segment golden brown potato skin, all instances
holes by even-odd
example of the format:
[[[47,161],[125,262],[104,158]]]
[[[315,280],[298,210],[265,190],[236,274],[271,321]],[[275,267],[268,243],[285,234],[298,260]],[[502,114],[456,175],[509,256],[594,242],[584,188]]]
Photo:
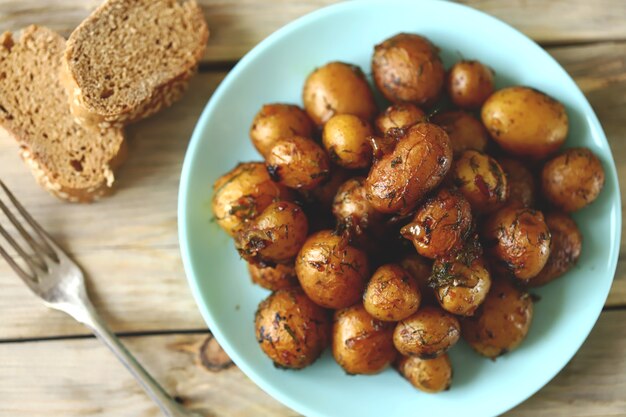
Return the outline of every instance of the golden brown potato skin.
[[[429,359],[434,358],[444,353],[457,342],[460,336],[460,325],[457,319],[452,315],[435,306],[424,306],[411,316],[399,322],[395,327],[393,337],[395,347],[402,354],[408,356],[417,356],[424,359]]]
[[[507,158],[502,158],[497,161],[504,171],[506,175],[509,192],[507,201],[507,205],[517,205],[521,207],[534,207],[536,199],[536,190],[535,179],[530,170],[523,164],[515,159]]]
[[[299,282],[306,293],[316,304],[328,308],[338,309],[347,307],[354,304],[360,300],[369,275],[368,259],[364,252],[349,245],[346,239],[336,235],[331,230],[323,230],[312,235],[308,238],[297,256],[295,267]]]
[[[537,275],[545,265],[550,254],[550,243],[551,239],[550,232],[541,212],[532,209],[507,206],[494,214],[483,225],[483,237],[487,252],[494,260],[494,267],[503,268],[515,277],[521,280],[527,280]]]
[[[248,268],[250,276],[253,282],[266,289],[273,291],[298,285],[298,282],[293,265],[287,265],[279,264],[274,267],[270,266],[261,266],[252,264],[248,264]]]
[[[508,192],[507,179],[505,173],[496,160],[488,155],[478,151],[472,150],[467,150],[461,153],[453,166],[451,177],[453,182],[469,202],[472,208],[480,213],[489,213],[494,211],[501,207],[506,201],[508,197]]]
[[[412,102],[418,105],[432,103],[439,95],[444,84],[445,71],[436,47],[427,38],[414,34],[400,33],[375,46],[372,61],[372,69],[374,80],[378,88],[387,99],[395,103],[404,102]]]
[[[356,116],[349,114],[339,114],[330,118],[324,126],[322,140],[325,147],[333,162],[340,166],[350,169],[355,169],[366,168],[370,166],[372,157],[372,149],[369,138],[373,135],[373,130],[368,122]]]
[[[480,108],[487,99],[494,91],[494,71],[477,60],[464,61],[457,62],[450,70],[446,82],[447,91],[453,103],[459,107],[469,109],[475,109]]]
[[[452,366],[448,355],[445,353],[433,359],[422,359],[418,357],[401,356],[396,365],[398,372],[416,388],[427,393],[435,393],[447,390],[450,388],[452,380]]]
[[[376,319],[384,321],[398,321],[408,317],[417,311],[420,305],[421,299],[421,294],[416,281],[412,276],[399,265],[395,264],[387,264],[378,268],[372,276],[366,288],[363,298],[363,304],[367,312]]]
[[[599,195],[604,185],[605,176],[601,161],[587,148],[571,148],[550,160],[544,166],[542,172],[542,190],[545,197],[555,206],[567,212],[572,212],[580,209],[592,203]]]
[[[374,374],[380,372],[396,358],[396,352],[393,345],[393,324],[380,321],[369,315],[361,304],[357,304],[335,312],[333,321],[332,336],[332,352],[336,362],[349,374]]]
[[[254,118],[250,131],[250,137],[253,144],[260,154],[265,157],[269,152],[276,140],[293,136],[311,137],[313,133],[313,123],[303,109],[295,105],[278,103],[264,105]]]
[[[373,208],[366,197],[366,191],[364,187],[365,178],[361,177],[355,177],[350,179],[340,186],[334,199],[332,211],[336,219],[339,230],[349,230],[352,235],[361,235],[372,227],[380,227],[380,223],[382,219],[382,215]]]
[[[304,368],[314,362],[320,355],[329,342],[330,332],[330,322],[328,312],[311,301],[299,287],[277,290],[260,303],[255,316],[255,329],[257,341],[265,354],[279,367],[298,369]]]
[[[383,136],[390,136],[396,138],[403,136],[408,128],[425,120],[425,114],[420,108],[413,104],[409,103],[398,103],[388,107],[387,109],[376,118],[375,123],[378,133]]]
[[[232,170],[217,179],[213,186],[212,208],[216,221],[230,236],[234,236],[244,223],[254,218],[266,208],[270,203],[280,200],[288,200],[292,198],[292,192],[283,186],[272,181],[263,163],[259,162],[240,163]]]
[[[235,245],[241,257],[250,263],[259,264],[289,263],[296,255],[304,243],[308,233],[308,221],[301,207],[293,203],[284,201],[270,204],[259,216],[245,226],[235,237]]]
[[[412,221],[401,229],[402,236],[411,241],[420,255],[433,259],[456,252],[462,247],[472,225],[472,216],[470,204],[459,191],[443,188],[434,196],[428,199],[417,211]]]
[[[468,265],[462,262],[456,261],[439,260],[434,263],[431,281],[434,287],[436,297],[439,303],[444,310],[456,315],[467,316],[471,316],[482,303],[486,297],[491,286],[491,278],[482,258],[478,257]]]
[[[469,149],[481,151],[485,151],[488,141],[488,135],[486,130],[480,121],[470,114],[463,111],[450,111],[437,114],[430,120],[444,129],[449,137],[453,151],[457,154]]]
[[[439,185],[449,170],[452,159],[452,151],[449,139],[444,130],[434,124],[426,123],[420,123],[408,129],[404,136],[400,139],[393,152],[385,155],[374,164],[366,180],[366,186],[367,198],[375,209],[384,213],[395,213],[406,214],[412,211],[421,199],[430,191]]]
[[[324,210],[330,210],[339,187],[347,181],[351,176],[349,171],[335,166],[330,173],[330,178],[325,182],[310,190],[303,190],[309,198],[314,200],[319,203]]]
[[[316,187],[320,184],[328,179],[330,172],[330,161],[325,151],[315,142],[311,139],[298,136],[294,136],[287,138],[283,138],[276,141],[265,158],[268,172],[273,180],[282,184],[289,188],[309,190]]]
[[[421,305],[430,304],[436,304],[434,294],[432,289],[429,285],[429,282],[432,270],[432,261],[413,252],[405,256],[400,260],[399,264],[417,283],[421,296]]]
[[[352,114],[369,121],[373,118],[377,110],[372,92],[361,69],[357,66],[340,62],[330,62],[312,72],[306,80],[303,91],[303,102],[306,111],[315,124],[322,126],[334,115],[339,114]]]
[[[566,213],[552,212],[545,215],[545,220],[551,234],[550,255],[546,264],[539,274],[529,280],[527,285],[534,287],[544,285],[563,275],[573,267],[576,263],[581,254],[583,237],[576,224],[572,218]]]
[[[492,287],[482,306],[474,316],[462,319],[462,333],[464,338],[479,354],[493,359],[518,347],[527,334],[533,317],[533,304],[529,294],[518,289],[505,279],[498,279],[493,281]]]
[[[536,159],[541,159],[555,152],[565,141],[568,131],[568,117],[564,107],[560,102],[539,91],[526,87],[517,86],[503,89],[496,92],[487,99],[482,108],[481,113],[483,123],[494,140],[505,150],[515,155],[526,156]]]

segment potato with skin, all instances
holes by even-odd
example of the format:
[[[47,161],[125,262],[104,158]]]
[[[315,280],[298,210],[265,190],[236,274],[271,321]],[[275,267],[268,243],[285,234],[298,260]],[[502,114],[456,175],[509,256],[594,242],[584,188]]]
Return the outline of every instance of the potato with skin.
[[[416,282],[420,291],[421,297],[421,305],[430,304],[436,304],[436,302],[432,288],[429,286],[429,282],[432,270],[432,261],[413,252],[405,256],[400,260],[399,264]]]
[[[546,264],[539,274],[529,280],[527,284],[531,287],[535,287],[547,284],[569,271],[577,262],[581,254],[583,237],[575,222],[568,214],[559,212],[552,212],[545,215],[545,220],[551,234],[550,250],[550,254]]]
[[[587,148],[571,148],[545,163],[541,176],[543,194],[549,202],[558,208],[567,212],[576,211],[592,203],[598,196],[602,190],[605,180],[605,176],[601,161]]]
[[[322,141],[332,161],[338,165],[350,169],[369,168],[372,158],[372,149],[369,138],[373,135],[372,128],[368,122],[356,116],[349,114],[339,114],[330,118],[324,126],[323,130]]]
[[[378,88],[387,99],[394,103],[411,102],[419,105],[432,103],[440,94],[444,83],[445,71],[436,47],[427,38],[414,34],[400,33],[375,46],[372,61],[372,70],[375,83]]]
[[[409,103],[398,103],[388,107],[385,111],[378,116],[375,121],[375,125],[379,134],[383,136],[389,136],[394,138],[398,138],[404,135],[407,129],[416,124],[425,121],[425,114],[420,108],[413,104]]]
[[[363,298],[363,304],[367,312],[376,319],[384,321],[398,321],[406,318],[416,312],[420,305],[421,299],[421,294],[416,281],[411,275],[400,266],[396,264],[387,264],[378,268],[372,276],[366,288]]]
[[[301,207],[293,203],[284,201],[270,204],[259,216],[245,226],[235,237],[235,245],[241,257],[253,264],[264,264],[287,263],[291,262],[305,242],[308,232],[308,221]]]
[[[490,291],[482,306],[474,316],[462,319],[462,330],[463,338],[480,354],[489,358],[494,359],[517,348],[527,335],[533,316],[533,303],[529,294],[518,289],[509,281],[504,279],[495,279]]]
[[[363,235],[368,230],[381,228],[382,214],[375,210],[366,198],[366,191],[364,187],[364,183],[365,179],[361,176],[350,179],[340,186],[334,199],[332,211],[336,219],[339,230],[348,230],[353,235]]]
[[[483,226],[482,235],[487,252],[494,260],[494,268],[504,270],[516,278],[524,281],[534,277],[542,270],[546,263],[550,254],[551,235],[542,213],[532,209],[511,207],[507,206],[497,212],[488,219]]]
[[[368,200],[376,210],[385,213],[409,214],[425,195],[439,185],[450,169],[452,154],[449,138],[443,129],[431,123],[420,123],[408,129],[405,135],[401,138],[393,151],[374,163],[365,183]]]
[[[240,163],[232,170],[217,179],[213,186],[212,208],[217,224],[231,236],[235,236],[245,223],[255,218],[269,205],[275,201],[292,199],[292,192],[287,188],[272,181],[263,163],[259,162]]]
[[[330,62],[312,72],[306,80],[303,91],[303,102],[306,111],[315,124],[320,126],[327,122],[331,117],[337,114],[352,114],[369,121],[373,118],[377,110],[373,94],[361,69],[357,66],[341,62]]]
[[[417,211],[412,221],[401,229],[401,235],[412,242],[419,254],[425,257],[433,259],[454,253],[462,247],[472,226],[472,216],[470,204],[459,191],[443,188],[434,196],[428,199]]]
[[[311,364],[318,358],[329,342],[330,334],[330,321],[328,312],[311,301],[299,287],[293,287],[279,290],[273,293],[260,303],[255,316],[255,328],[256,338],[262,350],[274,363],[278,367],[294,369],[301,369]]]
[[[526,166],[517,160],[509,158],[502,158],[497,161],[506,174],[509,191],[509,195],[507,201],[507,205],[516,205],[522,207],[533,207],[536,200],[536,188],[534,176]]]
[[[432,359],[444,353],[455,344],[456,344],[460,336],[460,325],[458,320],[452,315],[435,306],[424,306],[411,316],[399,322],[395,327],[393,337],[395,347],[402,354],[408,356],[415,356],[425,359]]]
[[[372,374],[379,373],[395,359],[396,353],[393,343],[393,324],[380,321],[369,315],[361,304],[358,304],[335,312],[333,321],[332,336],[332,350],[333,356],[339,365],[349,374]]]
[[[473,150],[465,150],[457,159],[452,169],[451,177],[453,184],[457,186],[459,190],[469,202],[472,208],[479,213],[489,213],[494,211],[503,206],[508,197],[508,188],[506,176],[502,168],[495,159],[484,153]]]
[[[479,151],[484,152],[488,143],[488,133],[480,121],[470,114],[464,111],[448,111],[434,115],[431,121],[444,129],[449,137],[453,151],[455,155],[469,149],[473,149]]]
[[[330,230],[324,230],[311,235],[305,242],[296,258],[295,270],[300,284],[308,296],[317,304],[323,307],[335,309],[344,308],[354,304],[360,300],[369,275],[369,269],[367,255],[362,251],[349,245],[346,239],[335,234]]]
[[[568,131],[568,117],[564,107],[561,103],[549,96],[537,90],[527,87],[517,86],[500,90],[491,95],[484,104],[481,111],[482,121],[492,138],[505,150],[515,155],[529,157],[535,159],[542,159],[557,151],[566,139]]]
[[[275,181],[289,188],[309,190],[316,187],[328,179],[330,172],[330,161],[327,154],[317,143],[310,139],[298,136],[294,136],[287,138],[283,138],[276,141],[270,150],[266,157],[266,165],[271,178]]]
[[[315,188],[310,190],[301,190],[308,199],[318,202],[324,210],[330,210],[334,201],[334,199],[340,186],[344,184],[351,176],[349,171],[339,167],[334,167],[331,171],[329,179]]]
[[[304,110],[293,104],[273,103],[264,105],[254,118],[250,131],[250,137],[255,148],[265,157],[278,139],[294,136],[312,137],[314,125]]]
[[[298,285],[298,281],[295,272],[293,265],[287,265],[279,264],[273,267],[271,266],[261,266],[252,264],[248,264],[248,269],[252,282],[266,289],[273,291]]]
[[[446,82],[447,91],[452,101],[456,106],[467,109],[475,109],[480,108],[487,99],[494,92],[494,72],[490,68],[478,61],[474,60],[464,60],[455,64],[449,71]]]
[[[436,393],[450,389],[453,374],[451,362],[447,354],[443,354],[433,359],[422,359],[418,357],[401,356],[396,365],[398,372],[416,388],[427,393]]]

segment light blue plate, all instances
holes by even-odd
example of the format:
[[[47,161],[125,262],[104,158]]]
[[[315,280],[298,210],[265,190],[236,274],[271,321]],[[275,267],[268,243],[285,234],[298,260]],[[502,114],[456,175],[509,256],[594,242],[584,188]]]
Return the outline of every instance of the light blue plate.
[[[620,197],[615,167],[607,141],[598,120],[584,96],[570,77],[545,51],[519,32],[494,18],[473,9],[453,3],[432,1],[381,1],[349,2],[322,9],[295,21],[268,37],[243,58],[217,89],[201,116],[189,145],[182,172],[179,199],[179,235],[184,266],[196,301],[210,329],[234,362],[263,389],[286,405],[307,416],[404,416],[430,413],[439,416],[490,416],[499,414],[524,401],[558,373],[580,347],[596,321],[607,296],[615,271],[621,231]],[[594,204],[574,215],[584,235],[583,253],[577,267],[561,279],[537,291],[542,300],[536,304],[535,318],[527,339],[519,349],[493,362],[478,357],[463,342],[451,350],[454,374],[452,389],[434,396],[415,390],[391,369],[373,377],[347,376],[327,353],[311,367],[298,372],[277,370],[260,350],[254,337],[253,316],[258,303],[268,293],[251,284],[243,261],[239,260],[231,241],[211,220],[210,200],[212,184],[217,177],[234,167],[237,162],[260,159],[248,140],[249,124],[262,104],[270,102],[301,102],[301,89],[306,76],[316,67],[334,59],[358,64],[368,73],[373,46],[388,37],[402,31],[424,34],[440,47],[447,67],[461,57],[479,59],[496,70],[498,86],[524,84],[544,91],[566,104],[571,124],[567,146],[588,146],[602,159],[606,173],[606,185],[600,197]]]

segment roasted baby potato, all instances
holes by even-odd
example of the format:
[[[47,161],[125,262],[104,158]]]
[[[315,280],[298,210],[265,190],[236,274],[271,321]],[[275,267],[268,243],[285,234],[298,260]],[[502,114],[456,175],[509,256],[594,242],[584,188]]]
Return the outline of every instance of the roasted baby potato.
[[[470,204],[459,191],[443,188],[434,196],[428,199],[417,211],[412,222],[401,228],[401,235],[412,242],[420,255],[433,259],[454,253],[462,247],[466,238],[472,227],[472,216]]]
[[[308,229],[308,221],[301,207],[293,203],[283,201],[270,204],[259,216],[245,226],[235,237],[235,245],[241,257],[253,264],[261,264],[290,263],[296,255],[306,240]]]
[[[308,238],[296,258],[295,270],[299,281],[306,294],[318,305],[328,308],[338,309],[347,307],[354,304],[360,300],[369,275],[368,259],[364,252],[349,245],[346,239],[333,233],[329,230],[323,230],[312,235]]]
[[[372,227],[377,228],[381,228],[382,215],[372,207],[366,197],[366,192],[364,186],[365,179],[361,176],[350,179],[340,186],[334,199],[332,211],[337,221],[338,229],[350,231],[351,235],[361,235]]]
[[[479,354],[493,359],[516,348],[527,335],[533,316],[533,304],[529,294],[518,289],[509,281],[504,279],[498,279],[493,281],[491,289],[481,307],[474,316],[463,318],[462,323],[462,333],[464,338]]]
[[[427,393],[435,393],[449,389],[451,384],[453,375],[451,363],[448,355],[445,353],[433,359],[422,359],[418,357],[401,356],[396,365],[398,372],[416,388]]]
[[[328,312],[311,301],[298,286],[279,290],[273,293],[260,303],[255,316],[255,328],[257,340],[262,350],[274,363],[278,367],[297,369],[303,368],[311,364],[318,358],[329,342],[330,332],[330,322]]]
[[[307,198],[316,202],[319,203],[324,210],[329,210],[332,206],[335,197],[340,186],[344,184],[351,176],[349,171],[335,166],[331,171],[329,179],[325,182],[310,190],[302,190],[306,195]]]
[[[506,201],[508,197],[508,192],[507,179],[505,173],[496,160],[484,153],[473,150],[465,150],[454,163],[451,175],[452,181],[469,202],[472,208],[480,213],[489,213],[494,211],[501,207]]]
[[[509,158],[502,158],[497,161],[506,174],[509,191],[509,195],[507,201],[507,205],[516,205],[522,207],[533,207],[536,200],[536,191],[535,180],[530,170],[523,164],[517,160]]]
[[[330,172],[330,162],[327,154],[317,143],[310,139],[299,136],[291,136],[293,137],[279,139],[274,143],[266,157],[266,161],[267,169],[272,179],[290,188],[309,190],[316,187],[320,184],[328,179]]]
[[[250,137],[255,148],[265,157],[278,139],[296,136],[311,137],[313,132],[313,123],[303,109],[295,105],[276,103],[264,105],[254,118],[250,131]]]
[[[505,271],[521,280],[527,280],[537,275],[544,268],[550,253],[550,247],[551,235],[542,213],[532,209],[511,207],[507,206],[492,215],[484,224],[482,234],[486,250],[494,260],[493,266],[499,271]]]
[[[303,100],[304,106],[309,116],[316,124],[321,126],[336,114],[352,114],[369,121],[373,118],[377,110],[372,92],[361,69],[357,66],[340,62],[331,62],[312,72],[306,80],[303,91]]]
[[[408,317],[418,310],[421,300],[421,294],[416,281],[409,273],[400,266],[396,264],[387,264],[378,268],[372,276],[366,288],[363,298],[363,304],[367,312],[375,318],[384,321],[398,321]]]
[[[412,102],[419,105],[432,103],[440,94],[444,83],[445,71],[436,47],[427,38],[414,34],[400,33],[375,46],[372,61],[372,69],[374,80],[378,88],[387,99],[395,103],[406,102]]]
[[[287,265],[279,264],[275,266],[261,266],[253,264],[248,264],[248,268],[250,276],[253,282],[260,286],[269,290],[273,291],[298,285],[298,282],[293,265]]]
[[[480,108],[487,99],[494,91],[494,72],[490,68],[478,61],[474,60],[467,61],[466,60],[456,63],[450,70],[446,82],[447,91],[453,103],[459,107],[469,109],[475,109]]]
[[[545,220],[551,234],[550,249],[550,254],[546,264],[539,274],[529,280],[527,285],[534,287],[544,285],[550,282],[564,274],[574,266],[580,256],[582,248],[582,235],[573,219],[568,214],[557,212],[552,212],[545,215]]]
[[[447,111],[449,112],[438,113],[430,120],[444,129],[449,137],[453,151],[457,154],[469,149],[473,149],[479,151],[485,151],[488,141],[488,134],[481,122],[469,113],[462,111]]]
[[[565,141],[568,131],[568,117],[564,107],[561,103],[549,96],[537,90],[531,88],[518,86],[506,88],[498,91],[489,97],[482,107],[481,114],[483,123],[494,140],[505,150],[515,155],[531,157],[535,159],[541,159],[555,152]]]
[[[481,305],[488,293],[491,285],[491,278],[489,272],[486,268],[482,258],[478,257],[472,261],[469,265],[463,262],[444,260],[438,260],[434,262],[431,280],[431,286],[433,286],[437,299],[442,308],[447,311],[456,315],[467,316],[473,315],[477,308]]]
[[[263,163],[259,162],[240,163],[234,169],[217,179],[213,186],[212,208],[216,221],[230,236],[234,236],[244,223],[254,218],[273,202],[280,200],[288,200],[292,198],[292,192],[285,187],[272,181]]]
[[[333,356],[339,365],[349,374],[374,374],[380,372],[395,359],[396,353],[393,343],[393,324],[380,321],[369,315],[361,304],[358,304],[335,312],[333,321],[332,336],[332,350]]]
[[[580,209],[592,203],[599,195],[604,185],[605,176],[601,161],[587,148],[571,148],[545,163],[542,172],[542,191],[547,200],[555,206],[567,212],[572,212]]]
[[[399,103],[390,106],[376,118],[375,123],[378,133],[383,136],[389,136],[396,138],[403,136],[408,128],[420,122],[423,122],[425,118],[425,113],[418,107],[410,103]]]
[[[449,170],[452,159],[452,151],[449,139],[444,130],[434,124],[426,123],[420,123],[408,129],[405,135],[400,139],[393,152],[385,155],[373,165],[365,184],[368,199],[374,208],[380,212],[406,214],[411,212],[425,195],[439,185]]]
[[[372,149],[369,138],[374,134],[368,122],[356,116],[349,114],[339,114],[330,118],[324,126],[322,140],[325,147],[332,161],[338,165],[350,169],[369,168],[372,158]]]
[[[400,260],[399,264],[416,282],[420,291],[421,297],[421,305],[428,304],[436,304],[434,294],[432,289],[429,285],[429,282],[432,270],[432,261],[413,252],[405,256]]]
[[[395,347],[402,354],[408,356],[417,356],[424,359],[432,359],[444,353],[457,342],[460,336],[460,325],[457,319],[452,315],[435,306],[424,306],[411,316],[399,322],[395,327],[393,337]]]

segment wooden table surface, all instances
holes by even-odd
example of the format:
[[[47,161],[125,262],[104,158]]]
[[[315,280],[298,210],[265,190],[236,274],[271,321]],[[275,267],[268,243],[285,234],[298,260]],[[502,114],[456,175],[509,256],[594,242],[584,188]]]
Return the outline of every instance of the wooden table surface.
[[[292,416],[297,415],[261,391],[234,366],[215,372],[205,366],[207,357],[216,348],[188,290],[180,258],[177,237],[176,203],[179,175],[187,143],[201,110],[225,74],[242,55],[272,31],[299,16],[334,1],[330,0],[201,0],[212,34],[199,76],[195,77],[185,98],[171,108],[128,129],[130,156],[118,173],[117,194],[91,206],[67,204],[56,200],[38,187],[18,156],[16,144],[0,134],[0,176],[45,228],[63,244],[87,272],[91,296],[100,312],[131,350],[164,387],[185,404],[210,416]],[[4,263],[0,263],[0,417],[58,416],[160,416],[159,411],[115,358],[81,326],[63,314],[46,309],[11,272]],[[593,106],[610,141],[622,184],[626,184],[626,2],[621,0],[510,0],[469,0],[464,2],[506,21],[538,41],[572,75]],[[623,255],[619,262],[613,287],[598,323],[577,355],[555,379],[530,399],[506,414],[510,416],[626,416],[626,271]],[[15,30],[32,23],[48,25],[66,35],[100,2],[96,0],[0,0],[0,30]]]

